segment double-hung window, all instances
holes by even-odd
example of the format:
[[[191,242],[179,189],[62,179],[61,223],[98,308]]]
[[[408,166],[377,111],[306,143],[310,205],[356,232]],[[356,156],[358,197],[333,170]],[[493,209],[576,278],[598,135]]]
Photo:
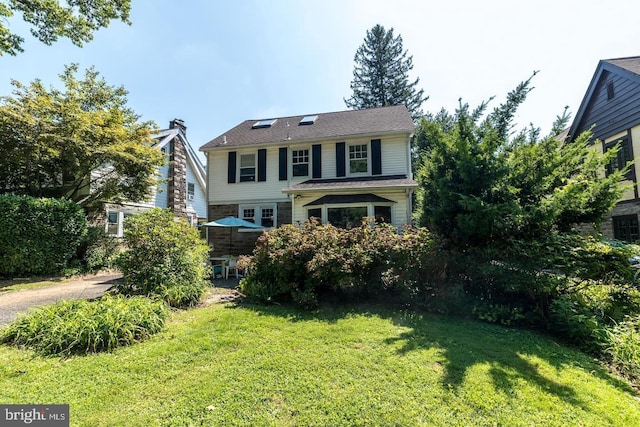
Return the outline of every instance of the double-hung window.
[[[263,227],[272,227],[276,226],[276,208],[275,204],[267,204],[263,205],[240,205],[240,217],[246,221],[254,223]]]
[[[356,145],[349,145],[349,174],[360,174],[368,172],[368,144],[358,144]]]
[[[256,181],[256,158],[255,154],[240,154],[240,173],[239,182],[251,182]]]
[[[293,176],[309,176],[309,149],[303,149],[301,150],[292,150],[292,172]]]
[[[188,182],[187,185],[187,200],[191,201],[194,200],[195,194],[195,184],[192,182]]]

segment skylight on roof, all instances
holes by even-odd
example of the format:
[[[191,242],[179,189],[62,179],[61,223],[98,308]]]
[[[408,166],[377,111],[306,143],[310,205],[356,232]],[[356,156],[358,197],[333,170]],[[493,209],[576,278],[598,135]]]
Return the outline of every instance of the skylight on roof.
[[[267,128],[271,127],[277,120],[278,119],[265,119],[257,122],[252,126],[252,129]]]
[[[304,116],[299,123],[299,125],[309,125],[314,124],[318,117],[318,115],[307,115],[309,116]]]

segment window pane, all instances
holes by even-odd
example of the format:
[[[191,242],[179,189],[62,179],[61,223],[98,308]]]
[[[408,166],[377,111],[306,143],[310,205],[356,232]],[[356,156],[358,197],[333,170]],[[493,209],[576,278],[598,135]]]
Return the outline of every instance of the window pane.
[[[187,185],[187,191],[188,195],[194,196],[195,192],[195,187],[194,183],[189,182]]]
[[[322,209],[320,208],[316,208],[312,209],[308,209],[308,219],[315,218],[317,218],[320,222],[322,214],[321,216]]]
[[[391,206],[374,206],[374,214],[376,222],[383,223],[391,223]]]
[[[261,225],[264,227],[273,227],[274,223],[274,210],[271,208],[264,208],[262,209],[261,220]]]
[[[255,155],[251,154],[245,154],[240,156],[240,164],[241,168],[248,167],[255,167]]]
[[[306,150],[293,150],[292,154],[293,176],[308,176],[308,172],[309,168],[308,166],[309,160],[309,150],[305,149]]]
[[[328,218],[328,222],[337,227],[344,228],[351,228],[359,226],[361,223],[363,218],[367,216],[367,207],[361,207],[330,208],[327,209]]]
[[[614,237],[619,240],[629,241],[632,242],[637,241],[640,237],[640,233],[637,215],[627,215],[621,216],[613,217],[614,233]]]
[[[368,148],[366,144],[361,145],[349,145],[349,157],[350,173],[364,173],[368,172],[368,168],[367,153]]]
[[[250,222],[255,223],[255,209],[251,208],[249,209],[243,209],[243,219]]]

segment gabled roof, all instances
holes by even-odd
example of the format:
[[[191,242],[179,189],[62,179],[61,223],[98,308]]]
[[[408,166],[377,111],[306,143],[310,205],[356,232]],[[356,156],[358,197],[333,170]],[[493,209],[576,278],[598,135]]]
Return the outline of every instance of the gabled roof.
[[[204,167],[202,163],[188,141],[183,131],[178,128],[172,128],[163,130],[151,136],[158,141],[153,146],[160,150],[176,137],[178,137],[183,143],[186,148],[187,160],[191,166],[202,189],[206,189],[206,175]]]
[[[613,73],[625,78],[637,84],[640,84],[640,55],[635,57],[615,58],[614,59],[600,60],[584,97],[576,114],[573,122],[570,128],[569,134],[570,138],[575,137],[578,129],[587,128],[591,126],[591,124],[582,125],[582,121],[590,106],[592,98],[604,74],[609,73]]]
[[[351,136],[396,133],[412,133],[415,128],[412,119],[404,105],[367,109],[325,113],[309,114],[279,118],[247,120],[205,144],[199,150],[204,151],[226,147],[237,147],[294,141],[300,141],[319,140],[333,138],[342,138]],[[313,122],[309,119],[317,115]],[[303,118],[307,118],[306,122],[301,122]]]

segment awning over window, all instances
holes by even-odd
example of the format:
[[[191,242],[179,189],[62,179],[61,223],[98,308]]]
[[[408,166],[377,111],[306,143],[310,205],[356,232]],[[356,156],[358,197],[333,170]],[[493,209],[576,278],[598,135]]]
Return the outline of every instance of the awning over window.
[[[304,205],[305,207],[312,206],[316,206],[330,204],[339,204],[362,203],[397,203],[393,201],[373,194],[369,193],[367,194],[359,194],[337,195],[327,195]]]

